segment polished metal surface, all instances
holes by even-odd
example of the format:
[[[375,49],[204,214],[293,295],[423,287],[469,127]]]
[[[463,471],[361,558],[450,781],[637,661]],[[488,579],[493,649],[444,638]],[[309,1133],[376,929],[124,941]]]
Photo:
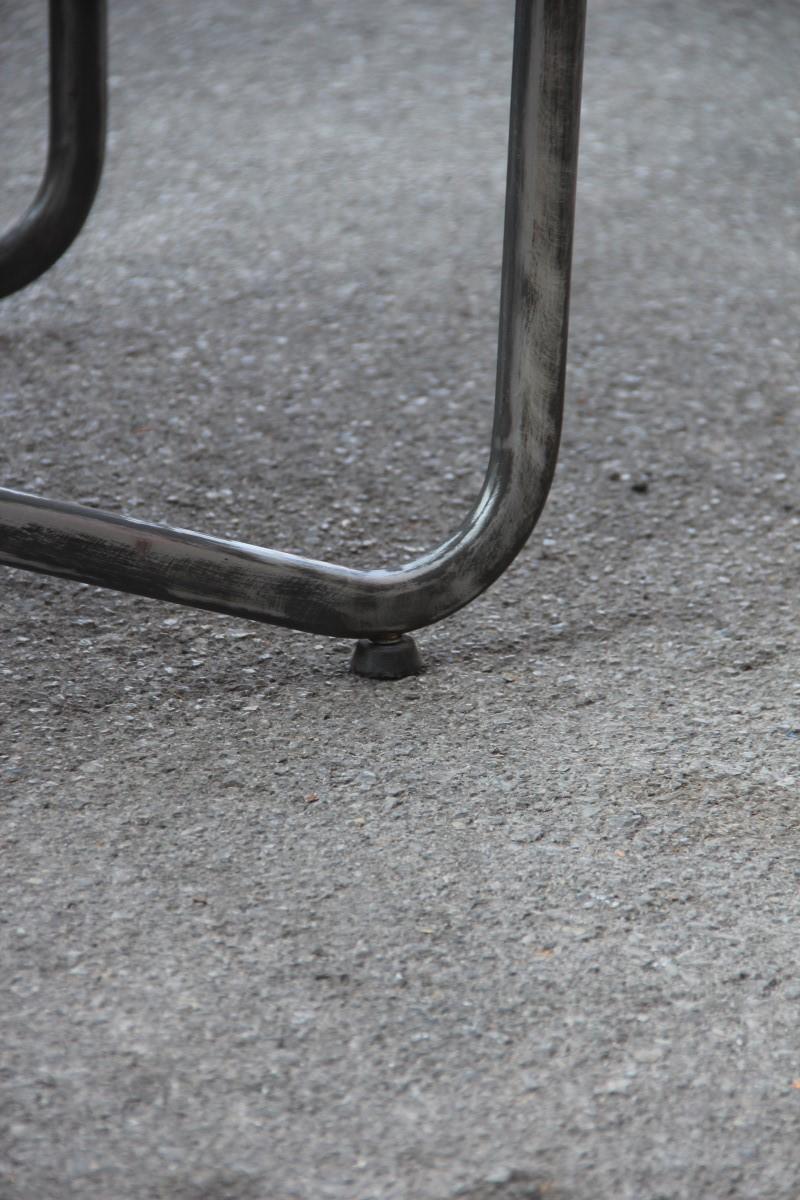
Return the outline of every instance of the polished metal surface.
[[[404,632],[438,621],[470,602],[504,571],[530,535],[544,504],[556,465],[563,401],[577,158],[585,0],[517,0],[496,399],[490,458],[483,488],[466,520],[443,544],[395,570],[363,571],[117,516],[76,505],[0,489],[0,563],[322,634],[365,637]]]
[[[0,298],[22,289],[50,268],[65,252],[80,231],[90,211],[100,180],[104,156],[106,111],[106,0],[50,0],[50,107],[48,155],[42,182],[31,204],[19,221],[0,238]]]

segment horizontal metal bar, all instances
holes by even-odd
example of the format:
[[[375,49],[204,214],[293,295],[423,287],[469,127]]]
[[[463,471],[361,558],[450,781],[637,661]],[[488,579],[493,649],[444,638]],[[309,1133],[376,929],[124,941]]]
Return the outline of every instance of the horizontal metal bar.
[[[50,0],[50,117],[48,155],[42,182],[31,204],[19,221],[0,238],[0,298],[22,289],[50,268],[66,251],[80,231],[90,211],[100,180],[104,156],[106,113],[106,0]]]
[[[496,401],[490,460],[481,494],[461,527],[439,547],[396,570],[361,571],[177,529],[162,527],[74,505],[0,489],[0,563],[318,633],[362,637],[404,632],[438,621],[471,601],[503,572],[527,539],[545,503],[557,457],[563,403],[585,5],[584,0],[517,0]]]

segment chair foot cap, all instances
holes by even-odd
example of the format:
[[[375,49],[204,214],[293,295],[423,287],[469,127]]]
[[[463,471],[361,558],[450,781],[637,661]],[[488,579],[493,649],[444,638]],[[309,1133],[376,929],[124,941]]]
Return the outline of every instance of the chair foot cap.
[[[410,635],[403,635],[396,639],[389,641],[373,641],[369,639],[360,639],[355,646],[350,666],[352,672],[363,677],[381,680],[397,680],[422,673],[423,666],[417,645]]]

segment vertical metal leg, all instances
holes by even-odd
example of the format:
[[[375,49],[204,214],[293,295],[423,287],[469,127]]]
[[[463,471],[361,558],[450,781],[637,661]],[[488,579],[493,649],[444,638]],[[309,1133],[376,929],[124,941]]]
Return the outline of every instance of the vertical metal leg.
[[[437,548],[395,570],[362,571],[187,531],[158,526],[78,506],[0,489],[0,563],[317,633],[370,639],[386,651],[356,655],[355,669],[373,675],[375,660],[397,654],[398,636],[444,618],[474,599],[504,571],[528,538],[542,510],[555,469],[562,417],[577,158],[585,0],[517,0],[495,416],[489,463],[481,493],[461,526]],[[410,654],[405,673],[417,668]]]
[[[49,269],[68,248],[82,227],[91,208],[101,176],[104,153],[106,114],[106,0],[50,0],[50,113],[48,157],[42,183],[25,216],[0,239],[0,298],[23,288]]]

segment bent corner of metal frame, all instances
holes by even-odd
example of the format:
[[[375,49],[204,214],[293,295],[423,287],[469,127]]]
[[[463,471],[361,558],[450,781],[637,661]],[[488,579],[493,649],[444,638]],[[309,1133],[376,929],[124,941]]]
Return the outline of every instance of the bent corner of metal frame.
[[[489,463],[483,489],[462,526],[440,546],[393,571],[363,571],[94,510],[86,507],[0,488],[0,563],[319,634],[358,638],[351,666],[356,673],[375,678],[401,678],[422,669],[411,631],[448,616],[474,599],[504,571],[531,533],[544,504],[555,469],[563,408],[585,0],[517,0],[512,76],[510,129],[495,412]],[[106,95],[105,0],[50,0],[50,142],[44,180],[27,214],[0,242],[0,295],[9,295],[45,272],[72,243],[91,209],[102,169]]]

